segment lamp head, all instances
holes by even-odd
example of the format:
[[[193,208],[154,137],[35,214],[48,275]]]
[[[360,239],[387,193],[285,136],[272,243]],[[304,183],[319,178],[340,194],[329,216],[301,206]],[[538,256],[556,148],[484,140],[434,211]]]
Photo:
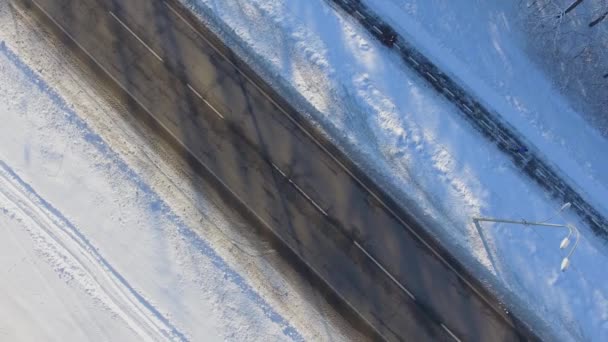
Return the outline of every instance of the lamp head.
[[[570,264],[568,257],[567,257],[562,260],[561,266],[560,268],[563,273],[569,266]]]
[[[569,202],[566,203],[560,208],[560,212],[568,209],[571,207],[571,203]]]
[[[570,242],[570,241],[569,237],[565,237],[562,241],[560,245],[560,249],[563,249],[569,246]]]

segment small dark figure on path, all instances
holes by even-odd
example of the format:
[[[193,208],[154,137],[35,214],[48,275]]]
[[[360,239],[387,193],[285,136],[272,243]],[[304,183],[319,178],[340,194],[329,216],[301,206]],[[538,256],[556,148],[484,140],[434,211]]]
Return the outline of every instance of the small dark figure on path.
[[[392,33],[385,33],[384,35],[383,33],[382,42],[383,44],[389,47],[393,47],[394,43],[396,42],[397,38],[396,34]]]
[[[525,154],[528,152],[528,148],[524,146],[514,146],[510,148],[509,149],[509,150],[516,153]]]

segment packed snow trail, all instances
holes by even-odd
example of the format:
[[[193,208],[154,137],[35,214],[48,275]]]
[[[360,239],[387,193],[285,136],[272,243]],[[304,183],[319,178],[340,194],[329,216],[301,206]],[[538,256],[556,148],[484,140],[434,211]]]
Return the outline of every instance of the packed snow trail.
[[[58,273],[59,277],[81,288],[105,307],[123,320],[144,340],[159,340],[167,338],[173,340],[184,341],[188,338],[174,326],[165,316],[130,285],[127,281],[97,250],[78,228],[68,221],[62,213],[37,194],[35,190],[21,179],[4,161],[0,160],[0,203],[4,203],[4,211],[15,215],[24,221],[30,220],[28,232],[36,242],[38,250],[47,258],[47,262],[52,265]],[[5,209],[11,206],[19,211]]]

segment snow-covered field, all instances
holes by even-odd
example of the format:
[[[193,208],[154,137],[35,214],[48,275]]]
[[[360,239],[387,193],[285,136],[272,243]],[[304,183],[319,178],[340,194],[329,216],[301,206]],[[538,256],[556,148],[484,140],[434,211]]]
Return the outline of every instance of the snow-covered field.
[[[519,2],[520,25],[515,27],[524,27],[527,34],[527,50],[542,70],[546,70],[548,76],[562,93],[571,99],[571,104],[593,125],[608,138],[608,74],[608,10],[608,0],[573,1],[569,0],[526,0]]]
[[[484,225],[480,231],[472,224],[471,217],[480,215],[540,221],[551,216],[561,206],[525,177],[494,147],[462,120],[456,110],[353,21],[339,14],[324,0],[183,0],[223,37],[242,57],[309,115],[311,119],[392,194],[429,224],[429,229],[465,261],[525,319],[535,322],[547,340],[608,340],[608,284],[604,266],[608,261],[604,246],[576,216],[564,213],[565,219],[578,225],[584,234],[567,273],[558,269],[565,252],[558,247],[565,232],[500,225]],[[553,163],[572,179],[604,214],[608,212],[605,201],[608,185],[608,158],[601,158],[608,149],[607,142],[576,113],[526,57],[517,41],[525,38],[512,21],[513,7],[508,1],[443,1],[367,0],[434,59],[507,119]]]
[[[89,340],[136,341],[143,340],[248,341],[355,340],[361,339],[328,305],[320,295],[272,250],[267,242],[254,235],[238,215],[223,206],[215,193],[172,153],[171,149],[135,122],[101,90],[92,86],[69,59],[69,54],[38,29],[12,12],[4,1],[0,6],[0,282],[0,341],[82,341]]]
[[[436,63],[458,79],[492,109],[497,111],[547,157],[550,162],[557,166],[599,211],[608,217],[608,205],[605,200],[608,190],[608,158],[600,158],[608,149],[608,140],[584,119],[584,115],[575,111],[548,77],[533,64],[526,52],[528,37],[522,26],[521,4],[515,1],[494,2],[470,0],[456,6],[450,0],[364,0],[376,9]],[[438,8],[442,14],[439,21],[437,15]]]

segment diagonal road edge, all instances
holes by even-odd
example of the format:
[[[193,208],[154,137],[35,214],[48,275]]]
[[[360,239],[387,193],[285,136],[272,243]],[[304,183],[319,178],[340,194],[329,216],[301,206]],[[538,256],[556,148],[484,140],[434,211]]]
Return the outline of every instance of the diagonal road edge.
[[[575,212],[589,225],[593,232],[604,242],[608,242],[608,220],[584,198],[580,189],[576,189],[574,182],[561,172],[558,167],[543,159],[538,150],[528,141],[511,125],[502,119],[501,115],[485,106],[428,58],[419,51],[377,14],[359,0],[326,0],[330,4],[349,15],[362,25],[370,34],[401,57],[405,64],[416,72],[449,101],[459,108],[462,115],[471,125],[512,159],[515,165],[539,185],[550,193],[553,198],[572,203]],[[512,146],[526,147],[528,152],[514,151]]]

